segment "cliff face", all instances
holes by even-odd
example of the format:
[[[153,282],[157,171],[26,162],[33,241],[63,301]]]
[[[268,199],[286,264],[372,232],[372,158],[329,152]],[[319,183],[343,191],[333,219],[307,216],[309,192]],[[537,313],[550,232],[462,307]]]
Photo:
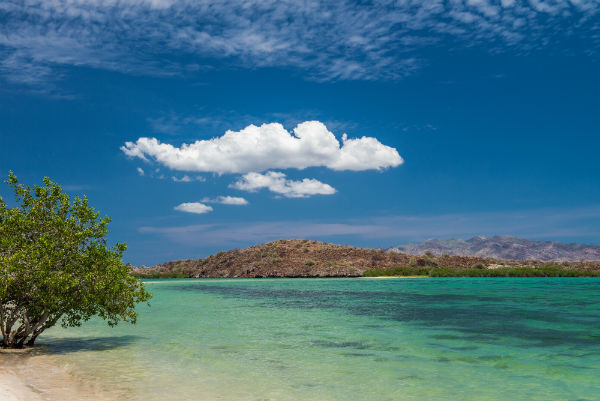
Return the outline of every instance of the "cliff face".
[[[569,244],[547,241],[534,241],[508,236],[483,237],[479,236],[467,240],[457,239],[442,240],[431,239],[419,244],[400,245],[389,250],[398,252],[419,255],[429,251],[436,255],[443,255],[441,254],[468,256],[488,257],[504,259],[525,260],[582,261],[600,260],[600,246],[596,245]]]
[[[440,266],[458,268],[467,268],[479,263],[489,266],[493,265],[516,266],[526,265],[539,266],[546,263],[539,261],[499,260],[490,258],[459,256],[417,256],[396,252],[386,252],[382,250],[357,248],[307,240],[280,240],[243,249],[236,249],[218,253],[202,259],[173,261],[151,267],[133,267],[132,272],[139,275],[148,275],[157,273],[199,278],[199,277],[214,278],[227,277],[231,278],[286,277],[353,277],[362,276],[365,270],[403,266]],[[600,264],[570,263],[569,267],[600,269]]]

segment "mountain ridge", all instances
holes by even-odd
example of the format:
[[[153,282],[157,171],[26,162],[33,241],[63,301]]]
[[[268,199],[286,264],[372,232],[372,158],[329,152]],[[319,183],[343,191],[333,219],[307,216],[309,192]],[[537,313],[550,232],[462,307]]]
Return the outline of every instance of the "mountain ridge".
[[[435,255],[468,256],[517,260],[568,261],[587,261],[600,260],[600,245],[590,245],[574,243],[567,244],[555,241],[536,241],[510,236],[494,236],[490,237],[476,236],[469,239],[458,239],[454,238],[445,240],[435,239],[429,239],[421,243],[400,245],[388,249],[387,251],[419,255],[429,251]]]

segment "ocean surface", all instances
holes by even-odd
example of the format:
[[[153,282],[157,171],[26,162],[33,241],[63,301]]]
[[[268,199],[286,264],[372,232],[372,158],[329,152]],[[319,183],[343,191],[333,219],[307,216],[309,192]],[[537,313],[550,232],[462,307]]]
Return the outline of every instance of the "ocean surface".
[[[404,279],[295,279],[163,280],[147,281],[147,288],[155,294],[150,307],[140,306],[138,324],[111,328],[99,320],[92,320],[77,328],[53,328],[39,338],[40,347],[35,351],[83,382],[96,383],[96,388],[109,391],[113,398],[155,400],[569,400],[596,400],[600,398],[600,278],[483,278],[408,278]]]

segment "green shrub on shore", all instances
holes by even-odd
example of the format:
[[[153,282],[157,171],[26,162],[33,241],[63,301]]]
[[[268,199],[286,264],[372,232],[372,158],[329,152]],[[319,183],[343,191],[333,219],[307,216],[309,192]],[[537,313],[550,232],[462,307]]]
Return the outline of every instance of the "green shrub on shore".
[[[135,309],[136,304],[146,302],[152,297],[142,283],[130,275],[130,267],[124,264],[122,258],[127,246],[121,243],[110,246],[106,237],[109,231],[110,218],[101,216],[89,203],[87,197],[71,197],[56,183],[45,177],[42,185],[30,187],[20,183],[14,173],[10,172],[6,183],[12,188],[17,205],[11,208],[0,198],[0,348],[21,348],[34,345],[37,338],[46,330],[57,324],[67,327],[77,327],[95,315],[103,319],[112,327],[120,322],[136,323],[138,314]]]
[[[189,275],[185,273],[181,272],[159,272],[155,271],[147,274],[142,274],[134,272],[131,273],[134,277],[142,279],[147,279],[168,278],[189,278]]]
[[[542,267],[506,267],[494,269],[459,269],[443,268],[438,271],[429,272],[431,277],[600,277],[600,272],[594,271],[571,269],[566,269],[554,266],[544,266]]]
[[[364,273],[365,277],[394,276],[427,276],[431,268],[409,267],[401,266],[390,268],[382,268],[366,270]]]
[[[528,267],[505,267],[493,269],[488,269],[477,266],[469,268],[429,267],[410,267],[398,266],[400,267],[389,268],[373,269],[365,271],[364,277],[391,276],[418,276],[441,277],[600,277],[600,272],[587,270],[567,269],[556,266]]]

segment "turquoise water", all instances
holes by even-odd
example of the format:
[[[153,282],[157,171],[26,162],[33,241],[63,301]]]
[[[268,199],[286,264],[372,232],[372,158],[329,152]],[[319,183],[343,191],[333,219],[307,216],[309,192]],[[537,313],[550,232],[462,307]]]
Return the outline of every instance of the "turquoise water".
[[[121,325],[112,329],[99,321],[92,321],[79,328],[53,329],[39,339],[43,350],[80,377],[99,380],[121,398],[137,399],[260,400],[588,400],[600,399],[600,279],[594,278],[426,279],[343,279],[177,280],[151,281],[146,284],[154,294],[151,308],[141,307],[137,326]]]

